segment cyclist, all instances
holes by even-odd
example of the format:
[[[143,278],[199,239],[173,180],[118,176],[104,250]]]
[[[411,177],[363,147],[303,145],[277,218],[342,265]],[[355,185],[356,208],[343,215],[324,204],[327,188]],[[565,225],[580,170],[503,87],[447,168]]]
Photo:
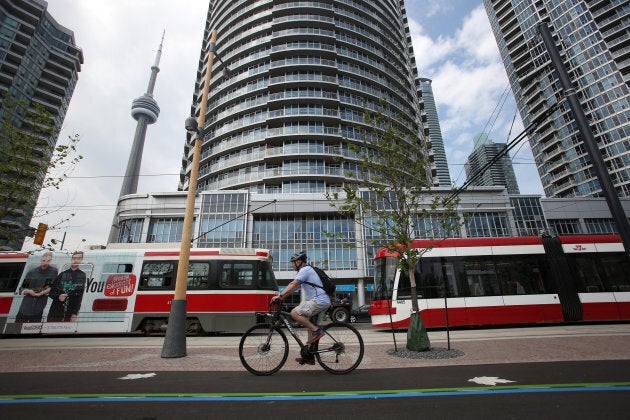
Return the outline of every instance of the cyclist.
[[[318,341],[324,334],[322,328],[311,322],[311,318],[316,316],[328,309],[331,304],[330,298],[322,288],[303,283],[306,282],[322,286],[322,283],[317,273],[311,266],[307,264],[307,254],[303,251],[298,253],[293,254],[290,259],[294,270],[298,272],[294,280],[278,295],[273,297],[272,301],[282,300],[287,296],[300,287],[305,298],[300,304],[291,311],[291,318],[308,329],[309,333],[309,338],[306,344],[310,345]],[[299,357],[295,360],[301,364],[315,365],[314,357],[306,358]]]

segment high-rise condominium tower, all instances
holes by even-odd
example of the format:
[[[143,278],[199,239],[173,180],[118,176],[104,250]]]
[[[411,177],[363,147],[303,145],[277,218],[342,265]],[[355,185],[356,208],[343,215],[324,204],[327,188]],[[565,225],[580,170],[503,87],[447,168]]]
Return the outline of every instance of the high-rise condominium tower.
[[[465,171],[470,185],[479,186],[503,186],[507,188],[507,193],[516,195],[520,193],[513,167],[511,159],[507,153],[499,158],[496,157],[504,152],[507,147],[507,143],[496,143],[489,139],[486,133],[475,136],[473,152],[469,156],[465,166]],[[486,169],[484,167],[494,160],[496,160],[493,164]]]
[[[434,98],[431,79],[425,78],[418,78],[417,83],[422,103],[423,110],[422,114],[423,118],[426,122],[425,127],[426,138],[430,139],[430,145],[432,160],[432,164],[431,168],[434,184],[441,187],[450,187],[452,183],[449,170],[437,112],[437,108]]]
[[[217,30],[216,55],[212,71],[198,182],[199,190],[243,189],[259,193],[318,193],[338,189],[346,182],[352,182],[351,173],[356,173],[352,151],[347,148],[344,139],[359,141],[361,134],[357,128],[363,121],[365,108],[377,109],[382,98],[402,120],[400,127],[421,148],[428,144],[424,133],[429,131],[422,121],[422,106],[416,85],[417,75],[403,0],[293,2],[273,0],[219,0],[210,2],[191,115],[198,117],[212,31]],[[187,190],[190,173],[191,153],[186,145],[183,161],[180,189]],[[431,177],[431,168],[427,168],[426,176]]]
[[[49,113],[53,120],[53,131],[57,133],[61,127],[74,90],[83,61],[83,52],[76,46],[73,32],[57,23],[47,11],[47,2],[42,0],[0,0],[0,97],[7,95],[16,103],[23,101],[30,110],[34,110],[35,104],[41,105],[45,111]],[[24,189],[20,192],[28,195],[30,204],[16,208],[3,209],[5,215],[0,222],[0,227],[16,232],[23,232],[20,238],[13,237],[0,239],[0,249],[20,249],[34,209],[44,174],[38,174],[36,179],[20,179]],[[0,102],[0,117],[10,119],[13,127],[19,130],[31,130],[32,126],[27,117],[28,111],[21,109],[9,116],[6,108]],[[42,159],[49,159],[57,141],[56,133],[33,147],[37,149],[35,154]],[[0,132],[0,141],[6,142],[10,140]],[[5,164],[4,156],[0,156],[0,164]],[[32,192],[28,194],[26,184]],[[0,179],[0,183],[5,181],[9,178]]]
[[[526,127],[533,122],[538,123],[528,135],[545,193],[550,198],[601,196],[601,189],[559,82],[537,28],[538,23],[546,22],[556,42],[618,194],[623,197],[630,197],[630,50],[628,46],[630,30],[630,4],[625,0],[483,0],[490,20],[521,116]]]

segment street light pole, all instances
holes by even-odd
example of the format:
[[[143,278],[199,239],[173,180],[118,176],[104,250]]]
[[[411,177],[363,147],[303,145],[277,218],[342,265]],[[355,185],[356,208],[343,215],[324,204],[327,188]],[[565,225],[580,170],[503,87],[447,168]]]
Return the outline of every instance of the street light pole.
[[[186,120],[186,129],[193,132],[194,141],[193,156],[191,167],[182,235],[179,260],[174,294],[164,343],[161,358],[173,358],[186,356],[186,296],[192,237],[198,173],[203,138],[202,134],[205,121],[212,68],[215,54],[215,46],[217,34],[213,29],[209,46],[207,66],[202,93],[200,110],[196,128],[194,124],[194,117]]]

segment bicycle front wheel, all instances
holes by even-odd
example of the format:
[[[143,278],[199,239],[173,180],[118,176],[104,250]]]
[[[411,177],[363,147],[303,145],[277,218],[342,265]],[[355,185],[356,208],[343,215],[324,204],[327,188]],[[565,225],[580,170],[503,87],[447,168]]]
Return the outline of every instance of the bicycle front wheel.
[[[240,341],[239,348],[239,355],[241,362],[246,369],[253,374],[261,376],[270,375],[278,371],[283,366],[287,359],[289,351],[289,345],[286,335],[278,327],[273,327],[269,324],[256,324],[244,333]]]
[[[353,327],[347,324],[334,322],[323,327],[325,334],[317,343],[316,357],[319,363],[326,371],[336,374],[342,374],[351,372],[358,367],[362,360],[364,353],[364,344],[360,333]]]

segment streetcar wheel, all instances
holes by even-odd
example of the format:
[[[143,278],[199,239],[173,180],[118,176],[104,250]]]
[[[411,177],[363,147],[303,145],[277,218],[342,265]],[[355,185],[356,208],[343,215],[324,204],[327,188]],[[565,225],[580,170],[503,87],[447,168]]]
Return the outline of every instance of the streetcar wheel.
[[[281,369],[287,359],[289,351],[289,345],[286,335],[277,327],[272,328],[270,324],[256,324],[244,333],[240,341],[239,348],[239,356],[242,364],[250,373],[261,376],[271,375]]]
[[[317,343],[317,350],[316,357],[320,365],[328,372],[336,374],[343,374],[351,372],[358,367],[362,360],[364,353],[364,344],[360,333],[350,324],[334,322],[323,327],[326,333]]]

